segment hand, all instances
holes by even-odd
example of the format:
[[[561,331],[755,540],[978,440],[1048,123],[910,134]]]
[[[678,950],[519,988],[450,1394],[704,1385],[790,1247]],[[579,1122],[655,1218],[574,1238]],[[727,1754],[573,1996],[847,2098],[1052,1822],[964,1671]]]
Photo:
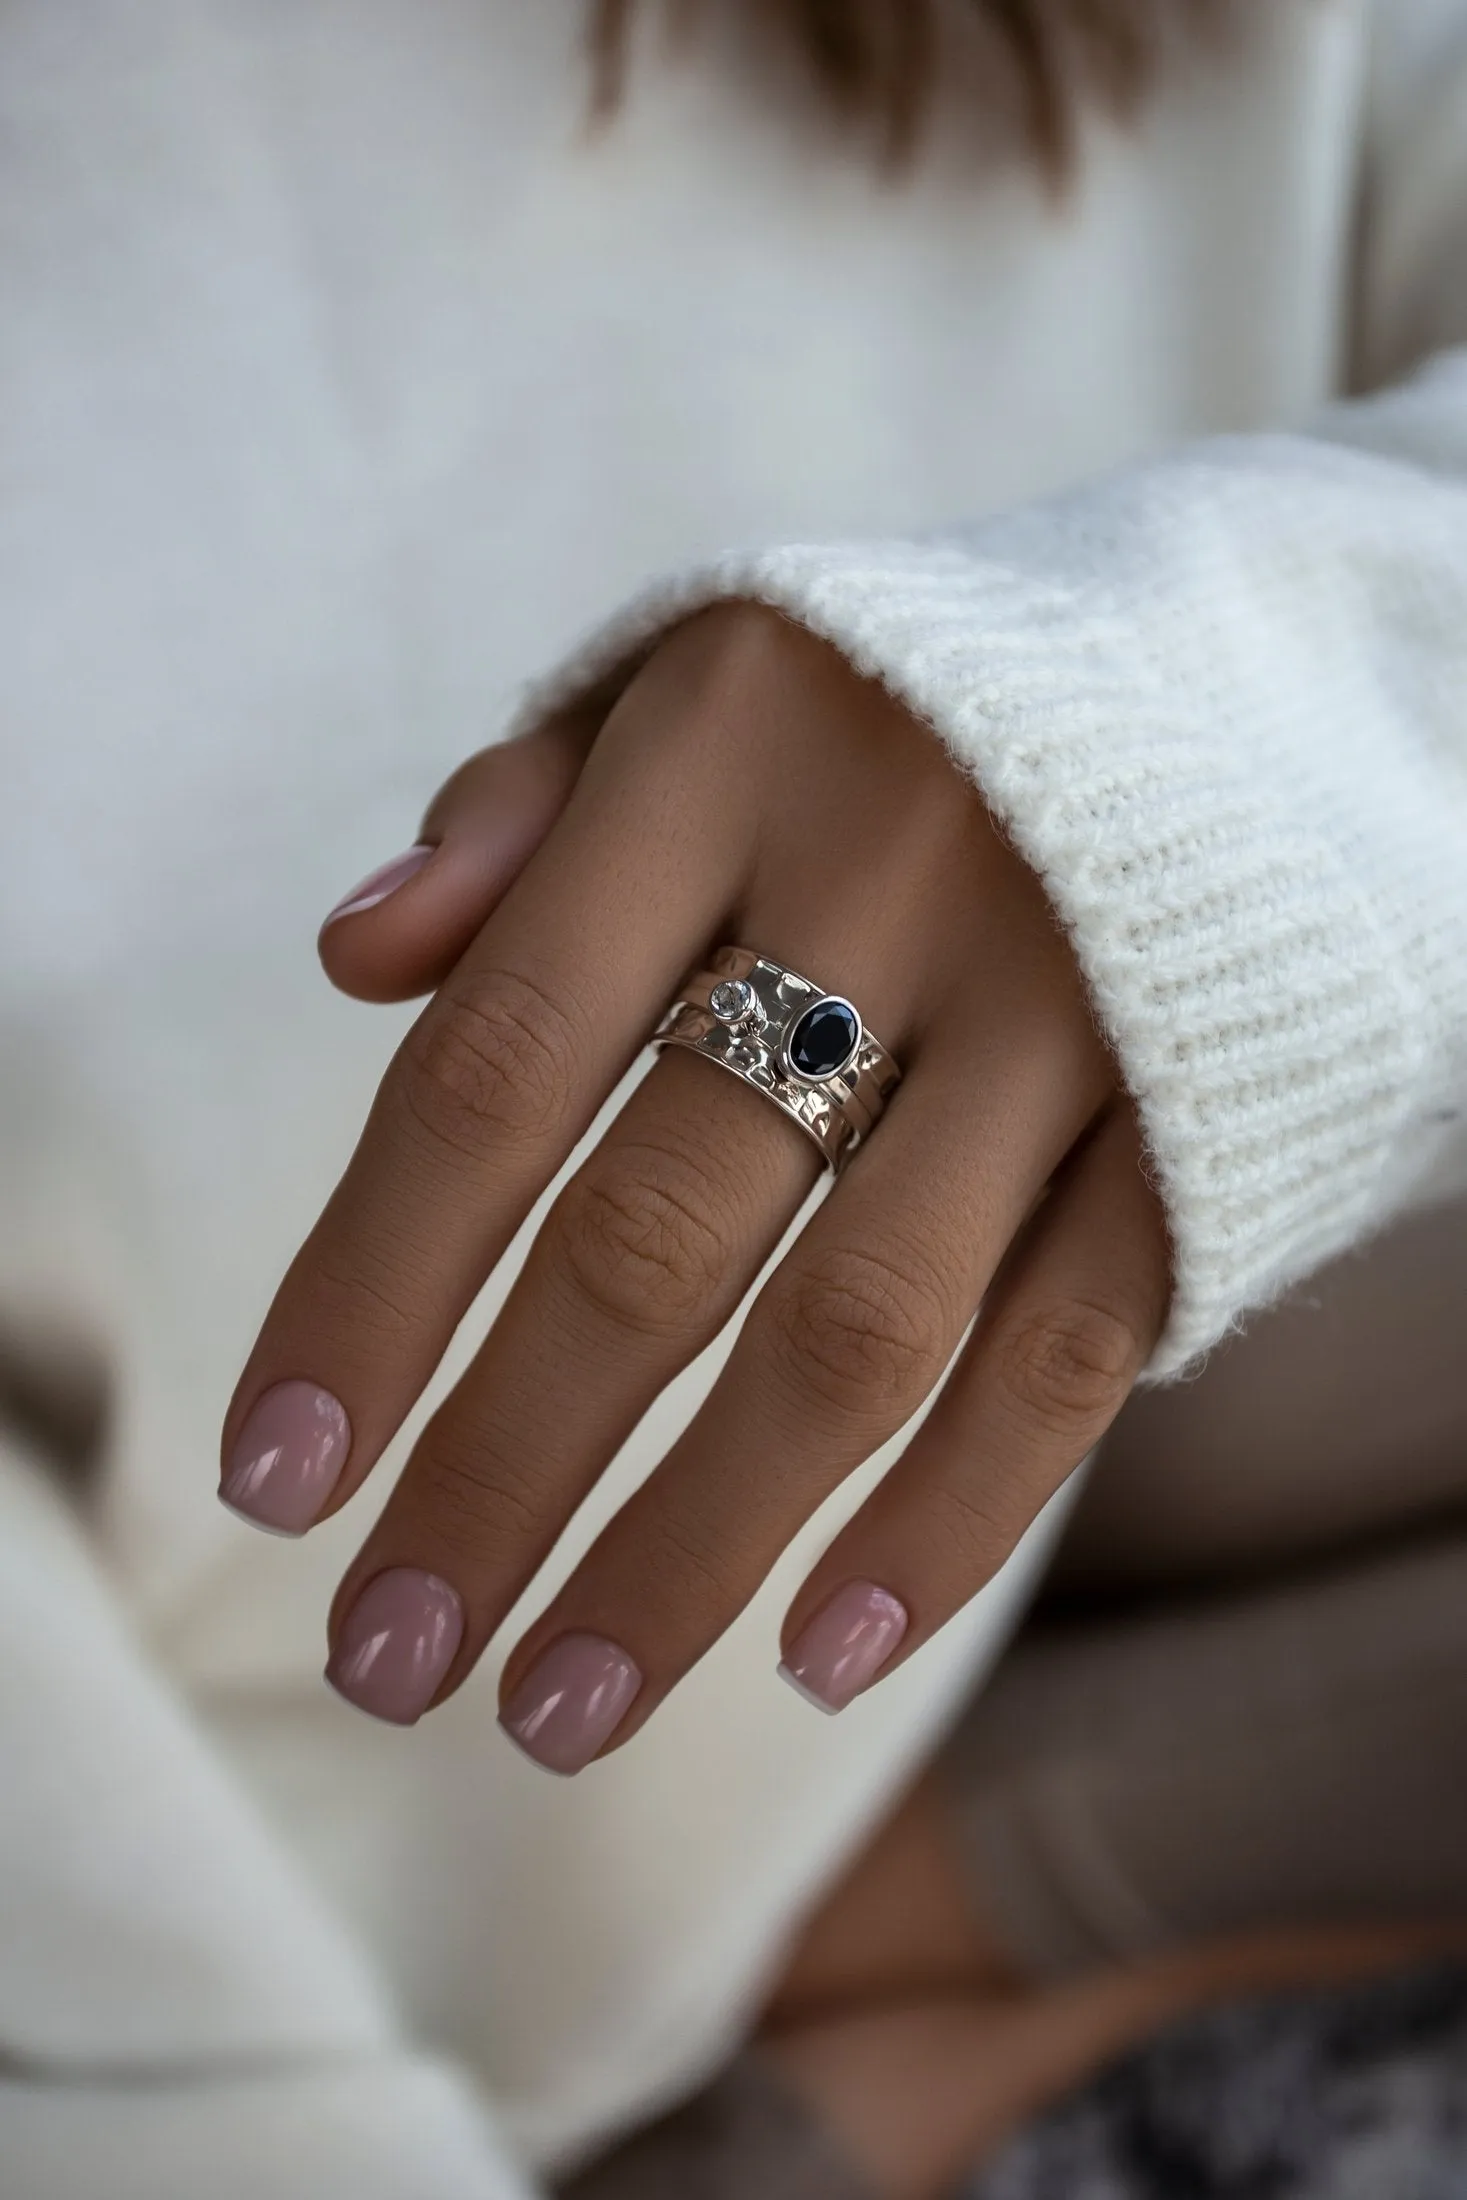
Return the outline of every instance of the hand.
[[[742,1608],[792,1535],[834,1487],[917,1412],[982,1310],[932,1411],[897,1465],[835,1541],[793,1604],[783,1637],[788,1675],[830,1710],[912,1653],[980,1588],[1114,1416],[1159,1332],[1169,1291],[1166,1228],[1142,1168],[1137,1125],[1045,895],[928,729],[803,630],[760,608],[727,605],[666,638],[599,725],[586,717],[473,759],[438,797],[423,832],[437,852],[388,898],[327,923],[322,955],[339,984],[374,998],[438,988],[388,1070],[348,1170],[282,1284],[227,1417],[225,1498],[260,1522],[298,1532],[352,1496],[424,1386],[486,1275],[641,1047],[688,970],[726,941],[755,946],[853,999],[905,1070],[885,1117],[760,1292],[708,1401],[656,1470],[614,1518],[507,1663],[504,1723],[541,1763],[569,1772],[630,1737]],[[818,1152],[775,1106],[708,1062],[666,1051],[553,1205],[492,1332],[423,1435],[334,1602],[330,1676],[363,1707],[406,1724],[457,1688],[651,1401],[730,1319],[818,1177]]]

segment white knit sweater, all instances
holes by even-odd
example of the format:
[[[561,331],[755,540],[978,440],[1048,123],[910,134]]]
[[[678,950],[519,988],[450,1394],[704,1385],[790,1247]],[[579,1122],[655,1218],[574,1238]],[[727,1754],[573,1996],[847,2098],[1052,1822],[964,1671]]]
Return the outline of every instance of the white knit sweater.
[[[1173,1237],[1176,1292],[1149,1374],[1172,1375],[1285,1288],[1422,1196],[1459,1180],[1467,1154],[1467,352],[1446,356],[1399,394],[1334,410],[1308,433],[1219,440],[1125,472],[1058,502],[922,541],[797,546],[725,557],[642,594],[527,702],[522,724],[599,686],[672,621],[717,598],[749,597],[777,607],[828,640],[937,730],[1050,893],[1140,1115]]]
[[[260,1310],[350,1145],[401,1020],[330,998],[309,955],[314,923],[351,878],[412,837],[423,799],[530,692],[533,712],[696,601],[747,590],[808,621],[932,720],[1046,882],[1142,1109],[1176,1241],[1178,1297],[1154,1374],[1167,1374],[1329,1252],[1462,1181],[1467,997],[1467,363],[1467,57],[1467,0],[1256,0],[1232,49],[1173,69],[1132,131],[1093,124],[1071,202],[973,156],[971,111],[945,86],[925,160],[899,189],[771,90],[745,47],[743,0],[709,0],[706,44],[681,62],[649,43],[617,129],[589,142],[579,127],[578,0],[6,0],[0,32],[0,1360],[36,1388],[89,1359],[109,1378],[110,1433],[83,1524],[58,1478],[0,1442],[0,2190],[35,2200],[503,2200],[525,2189],[482,2123],[485,2100],[526,2160],[569,2150],[692,2077],[727,2044],[795,1914],[907,1778],[1022,1608],[1054,1521],[934,1643],[837,1721],[817,1721],[772,1676],[780,1612],[817,1549],[893,1455],[870,1461],[634,1746],[573,1784],[544,1781],[493,1736],[494,1678],[513,1624],[457,1699],[405,1738],[348,1713],[319,1684],[323,1615],[374,1497],[295,1547],[248,1535],[213,1503],[216,1427]],[[538,1594],[674,1436],[711,1381],[711,1359],[674,1386],[610,1471]],[[634,606],[575,658],[572,639],[629,598]],[[513,1261],[454,1347],[460,1369]]]

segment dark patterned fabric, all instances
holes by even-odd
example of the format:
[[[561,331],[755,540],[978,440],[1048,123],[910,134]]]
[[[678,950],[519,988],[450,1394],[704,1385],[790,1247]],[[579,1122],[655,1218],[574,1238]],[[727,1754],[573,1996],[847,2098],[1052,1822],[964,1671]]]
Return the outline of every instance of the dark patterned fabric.
[[[1467,2200],[1467,1968],[1452,1964],[1336,1989],[1231,2005],[1176,2024],[1027,2129],[997,2161],[964,2188],[960,2200]]]
[[[832,2143],[756,2054],[741,2055],[701,2093],[616,2147],[608,2156],[558,2187],[558,2200],[875,2200],[868,2187],[841,2158]]]

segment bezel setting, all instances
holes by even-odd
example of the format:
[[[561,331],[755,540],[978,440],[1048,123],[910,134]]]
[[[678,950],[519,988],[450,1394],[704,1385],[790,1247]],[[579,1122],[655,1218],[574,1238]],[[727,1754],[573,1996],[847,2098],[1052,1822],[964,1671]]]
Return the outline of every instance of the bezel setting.
[[[849,1000],[841,995],[820,995],[806,1003],[791,1021],[781,1040],[778,1057],[780,1070],[801,1086],[818,1088],[843,1075],[858,1058],[865,1036],[864,1027],[860,1014]],[[818,1015],[832,1009],[841,1010],[848,1021],[852,1036],[844,1054],[828,1067],[815,1072],[799,1067],[793,1059],[793,1051],[802,1030]]]
[[[712,987],[709,994],[709,1008],[716,1021],[730,1031],[749,1032],[761,1029],[768,1020],[753,985],[745,978],[724,978]]]

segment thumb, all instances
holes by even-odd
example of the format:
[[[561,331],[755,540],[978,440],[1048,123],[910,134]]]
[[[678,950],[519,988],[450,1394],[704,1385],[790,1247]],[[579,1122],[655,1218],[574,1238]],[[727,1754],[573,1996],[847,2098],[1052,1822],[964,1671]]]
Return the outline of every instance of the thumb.
[[[318,938],[318,954],[331,983],[352,997],[381,1003],[431,992],[445,977],[556,821],[571,793],[600,721],[583,712],[555,718],[526,737],[481,751],[459,768],[436,795],[425,817],[419,842],[363,879],[328,914]]]

